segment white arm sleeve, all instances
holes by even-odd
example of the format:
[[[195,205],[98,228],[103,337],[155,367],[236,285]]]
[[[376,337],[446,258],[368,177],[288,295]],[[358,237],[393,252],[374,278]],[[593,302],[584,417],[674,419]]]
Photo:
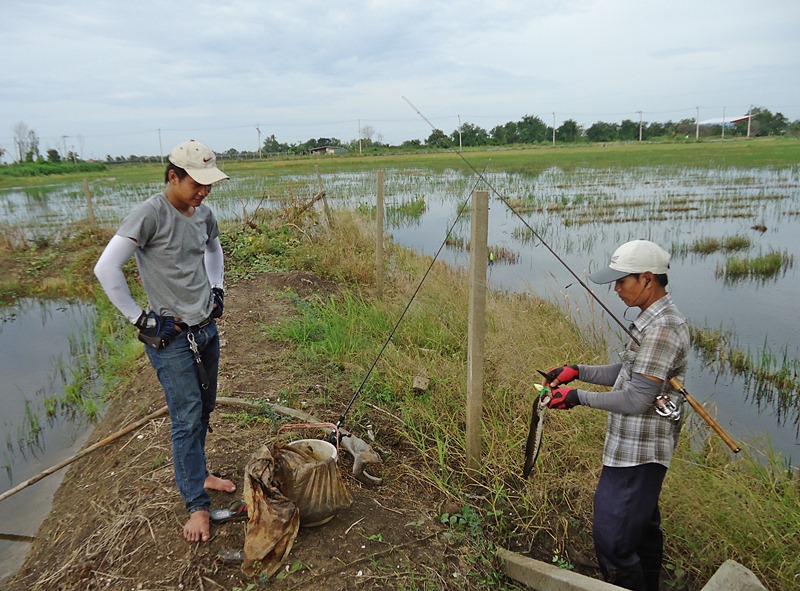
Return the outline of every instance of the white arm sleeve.
[[[134,322],[138,319],[142,312],[141,306],[134,301],[124,275],[122,268],[128,262],[135,252],[137,245],[132,239],[115,235],[109,242],[99,259],[94,268],[94,272],[110,301],[129,321]]]
[[[224,260],[222,246],[217,236],[207,243],[204,261],[207,274],[211,287],[223,287],[224,271]]]

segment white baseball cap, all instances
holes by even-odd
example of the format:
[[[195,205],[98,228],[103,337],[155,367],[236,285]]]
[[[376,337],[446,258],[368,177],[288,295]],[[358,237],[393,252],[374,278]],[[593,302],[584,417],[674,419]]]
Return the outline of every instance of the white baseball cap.
[[[649,272],[656,274],[666,274],[669,268],[670,256],[663,248],[648,240],[634,240],[621,245],[612,256],[609,266],[589,275],[589,279],[594,283],[603,284],[613,282],[631,274]]]
[[[189,140],[175,147],[169,154],[169,161],[176,166],[185,170],[193,180],[202,185],[210,185],[221,180],[230,179],[227,175],[216,167],[216,157],[213,151],[205,145],[194,140]]]

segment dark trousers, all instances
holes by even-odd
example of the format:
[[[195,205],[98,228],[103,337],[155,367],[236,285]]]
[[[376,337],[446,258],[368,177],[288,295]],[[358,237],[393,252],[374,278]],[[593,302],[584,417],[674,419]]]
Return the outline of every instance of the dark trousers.
[[[606,581],[633,591],[658,591],[663,551],[663,535],[661,530],[658,500],[667,468],[656,462],[637,466],[620,468],[604,466],[594,495],[594,520],[593,531],[596,553],[601,570]]]

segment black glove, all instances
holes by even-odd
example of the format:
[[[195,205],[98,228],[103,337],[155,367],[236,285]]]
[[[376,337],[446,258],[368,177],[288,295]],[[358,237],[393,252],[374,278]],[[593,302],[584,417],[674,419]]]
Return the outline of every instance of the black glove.
[[[565,410],[571,409],[575,406],[580,405],[578,394],[576,389],[563,387],[561,388],[557,388],[551,391],[551,398],[547,406],[552,409]]]
[[[170,316],[159,316],[154,311],[147,312],[143,312],[134,324],[139,330],[138,339],[146,345],[159,350],[167,346],[182,329],[177,325],[175,317]]]
[[[566,384],[578,378],[579,369],[577,365],[565,365],[561,367],[552,368],[548,370],[548,375],[551,383],[554,379],[558,379],[561,384]]]
[[[211,314],[211,318],[219,318],[222,316],[224,307],[224,292],[223,288],[219,287],[212,287],[212,293],[214,301],[214,305]]]

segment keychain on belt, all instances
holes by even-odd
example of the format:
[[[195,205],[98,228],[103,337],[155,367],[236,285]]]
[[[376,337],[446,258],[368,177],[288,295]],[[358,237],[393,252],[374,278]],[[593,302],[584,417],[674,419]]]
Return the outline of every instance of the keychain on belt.
[[[209,388],[209,380],[201,359],[200,352],[192,332],[188,332],[187,337],[189,344],[189,346],[193,354],[201,387],[205,390]]]

